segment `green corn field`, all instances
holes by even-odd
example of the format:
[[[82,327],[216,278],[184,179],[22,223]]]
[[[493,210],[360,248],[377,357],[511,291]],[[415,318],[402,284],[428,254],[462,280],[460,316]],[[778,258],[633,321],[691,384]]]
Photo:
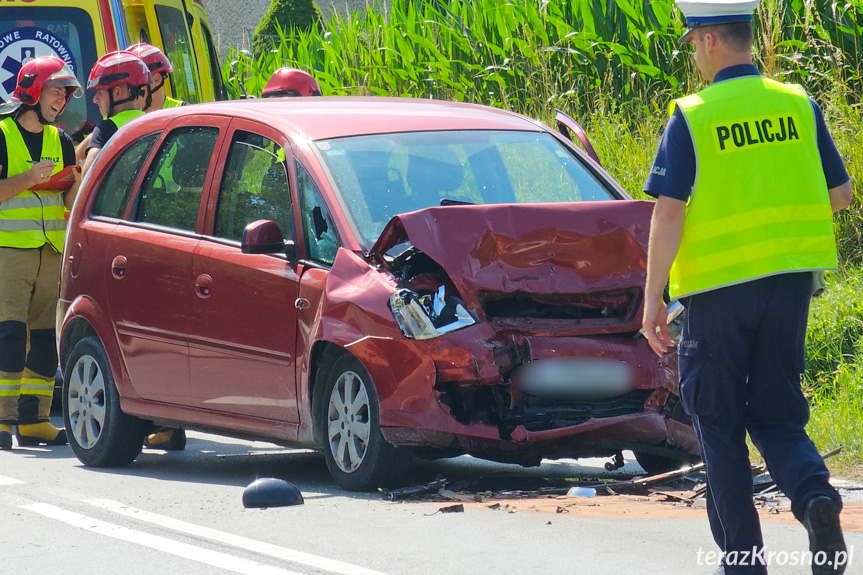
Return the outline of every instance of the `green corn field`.
[[[282,31],[280,42],[256,57],[235,53],[225,68],[225,79],[234,96],[240,96],[240,79],[250,94],[259,93],[273,69],[289,65],[313,72],[327,95],[384,95],[422,97],[476,102],[515,110],[535,118],[549,118],[554,107],[593,113],[599,101],[655,105],[672,95],[692,91],[700,84],[686,49],[677,41],[685,28],[672,0],[451,0],[396,0],[387,14],[373,7],[364,14],[344,18],[337,14],[321,29]],[[833,90],[837,82],[850,88],[849,98],[860,94],[863,29],[863,0],[836,2],[793,0],[764,0],[756,16],[756,32],[761,65],[768,76],[802,83],[814,93]]]

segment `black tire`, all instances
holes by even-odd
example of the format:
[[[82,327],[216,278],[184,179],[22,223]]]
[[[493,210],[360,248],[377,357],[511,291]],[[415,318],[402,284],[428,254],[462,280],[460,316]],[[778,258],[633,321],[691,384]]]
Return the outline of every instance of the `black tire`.
[[[673,471],[694,463],[700,459],[696,456],[689,456],[682,454],[678,457],[665,457],[656,454],[634,451],[635,457],[638,463],[648,475],[656,475]]]
[[[77,343],[71,352],[64,375],[63,398],[63,414],[69,443],[78,459],[87,467],[119,467],[129,465],[141,452],[147,424],[138,418],[123,413],[120,408],[119,396],[104,348],[96,336],[88,336]]]
[[[317,437],[323,450],[328,468],[336,484],[348,491],[371,491],[381,487],[403,486],[407,478],[412,455],[408,449],[395,447],[386,442],[380,430],[379,419],[379,404],[374,385],[370,376],[359,360],[348,353],[339,357],[333,364],[331,369],[319,371],[319,379],[316,383],[314,412]],[[353,392],[353,401],[341,403],[344,409],[339,411],[333,392],[339,386],[338,400],[343,400],[349,389]],[[367,429],[367,439],[363,439],[361,433],[354,433],[353,429]],[[334,421],[334,435],[330,433],[330,420]],[[365,407],[363,409],[364,398],[359,388],[365,389]],[[361,453],[361,458],[352,456]]]

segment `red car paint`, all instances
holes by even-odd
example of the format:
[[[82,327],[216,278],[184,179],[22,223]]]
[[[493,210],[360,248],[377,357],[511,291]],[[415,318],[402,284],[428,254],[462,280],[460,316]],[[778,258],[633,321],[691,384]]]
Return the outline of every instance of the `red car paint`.
[[[127,125],[108,143],[82,187],[70,220],[57,321],[61,367],[80,338],[93,333],[103,343],[124,412],[149,420],[303,447],[321,446],[315,432],[312,394],[316,375],[333,349],[357,357],[370,375],[379,400],[381,432],[390,444],[474,454],[497,460],[533,463],[544,457],[611,455],[622,449],[665,449],[671,454],[697,455],[696,437],[676,408],[676,357],[657,359],[643,338],[638,338],[652,202],[630,201],[618,185],[595,172],[617,201],[551,204],[517,204],[432,207],[398,215],[390,221],[369,253],[364,252],[314,141],[339,137],[433,130],[513,130],[554,134],[588,170],[592,164],[561,135],[510,112],[463,104],[378,98],[313,98],[279,102],[251,101],[199,105],[154,113]],[[218,196],[236,129],[265,136],[284,148],[308,172],[327,205],[341,245],[331,265],[311,263],[300,225],[285,236],[296,237],[296,258],[241,253],[240,246],[214,237]],[[219,135],[204,183],[195,230],[180,232],[132,222],[137,196],[161,143],[174,129],[196,126],[217,127]],[[525,362],[566,356],[604,358],[626,362],[636,373],[631,394],[610,407],[584,403],[563,408],[527,396],[509,386],[509,373]],[[430,339],[416,340],[404,336],[387,302],[399,288],[433,291],[439,284],[455,291],[477,324]],[[138,139],[153,132],[161,135],[136,175],[133,190],[119,219],[91,216],[96,193],[117,158]],[[401,278],[388,251],[406,242],[438,267],[428,273]],[[295,222],[303,222],[295,164],[287,161]],[[583,320],[554,317],[560,307],[562,314],[584,313]],[[526,305],[522,316],[506,316],[512,306]],[[561,412],[547,424],[541,413],[560,408]],[[534,309],[552,317],[531,317]]]

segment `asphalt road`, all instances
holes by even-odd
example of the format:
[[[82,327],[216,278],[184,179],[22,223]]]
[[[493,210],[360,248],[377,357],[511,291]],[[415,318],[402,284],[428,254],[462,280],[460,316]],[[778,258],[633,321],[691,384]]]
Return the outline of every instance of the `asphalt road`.
[[[461,514],[431,514],[436,508],[428,504],[386,502],[375,494],[351,494],[334,487],[320,454],[190,432],[185,452],[146,451],[128,468],[109,470],[84,469],[69,448],[17,449],[0,455],[0,573],[166,575],[242,573],[256,575],[455,575],[590,574],[687,575],[711,572],[712,566],[698,564],[698,551],[714,550],[706,519],[688,520],[580,517],[574,514],[509,513],[474,507]],[[417,464],[416,482],[437,476],[469,478],[510,473],[516,489],[521,478],[604,474],[601,460],[548,462],[532,470],[462,458]],[[242,489],[257,477],[279,477],[295,483],[305,495],[305,505],[262,510],[242,508]],[[798,525],[768,523],[763,526],[768,549],[792,553],[807,549],[806,532]],[[848,574],[863,573],[863,533],[847,533],[847,542],[857,551]],[[805,567],[785,565],[771,568],[771,574],[788,575],[811,572]],[[618,472],[625,478],[639,469],[633,462]]]

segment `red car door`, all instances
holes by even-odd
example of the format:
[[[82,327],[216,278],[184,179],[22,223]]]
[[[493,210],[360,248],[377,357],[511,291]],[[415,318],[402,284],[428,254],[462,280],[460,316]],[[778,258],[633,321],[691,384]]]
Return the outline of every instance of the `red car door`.
[[[184,404],[189,395],[188,319],[190,303],[193,296],[192,257],[199,240],[198,229],[205,190],[212,177],[210,170],[220,133],[227,128],[228,120],[211,121],[191,116],[172,124],[165,132],[136,196],[128,207],[125,219],[116,227],[108,244],[105,265],[107,299],[125,365],[134,391],[144,399]]]
[[[247,224],[262,219],[276,221],[287,240],[295,241],[294,206],[285,158],[291,158],[290,149],[285,155],[279,143],[284,138],[271,128],[253,122],[234,120],[219,165],[218,178],[212,187],[205,226],[207,231],[195,250],[192,267],[196,288],[190,304],[189,338],[193,391],[197,405],[203,408],[294,424],[298,422],[295,370],[295,353],[297,310],[295,306],[299,281],[296,257],[285,254],[242,254],[241,247],[242,232]],[[291,426],[287,436],[295,438],[295,427]]]

